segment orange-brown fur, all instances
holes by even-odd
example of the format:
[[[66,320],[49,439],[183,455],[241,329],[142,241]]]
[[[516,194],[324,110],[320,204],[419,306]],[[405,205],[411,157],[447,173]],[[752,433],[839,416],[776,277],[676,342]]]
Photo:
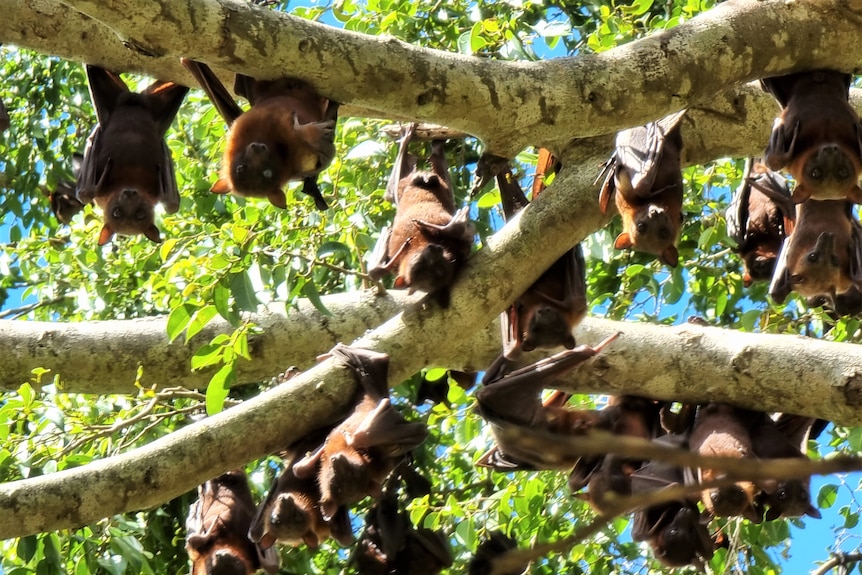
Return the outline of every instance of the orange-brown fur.
[[[187,528],[186,548],[192,563],[192,575],[207,575],[214,572],[224,575],[249,575],[262,566],[270,573],[277,568],[277,558],[273,555],[268,558],[273,562],[262,565],[256,545],[247,536],[254,509],[254,505],[244,472],[235,470],[207,482],[199,487],[199,499],[190,507]]]
[[[677,114],[667,127],[661,122],[620,132],[617,137],[617,150],[611,161],[611,166],[600,195],[601,211],[606,212],[610,197],[613,196],[616,207],[622,218],[623,230],[613,243],[616,249],[633,249],[655,255],[665,264],[675,268],[679,258],[676,243],[680,233],[682,221],[683,188],[680,156],[682,148],[682,140],[679,129],[681,114]],[[626,153],[626,149],[636,149],[639,154],[646,154],[648,148],[654,150],[647,160],[637,161],[634,154]]]
[[[474,228],[470,222],[466,208],[455,212],[455,205],[444,152],[444,141],[432,142],[431,171],[413,171],[405,175],[411,163],[406,149],[416,129],[413,123],[404,133],[385,197],[397,205],[396,214],[390,230],[380,238],[368,273],[377,280],[396,269],[395,288],[408,288],[410,293],[419,290],[434,295],[443,307],[448,306],[450,287],[458,271],[468,257],[473,242]]]
[[[795,291],[806,297],[841,294],[851,289],[855,284],[854,270],[858,265],[856,254],[859,242],[859,224],[853,220],[851,203],[845,200],[812,200],[797,205],[796,224],[785,248],[787,252],[784,265],[776,269],[780,282],[774,282],[771,292],[775,300],[781,302],[789,291]]]
[[[690,449],[700,455],[736,458],[750,458],[755,456],[752,445],[751,428],[753,414],[726,404],[711,403],[699,409],[690,439]],[[740,481],[730,486],[705,490],[701,498],[706,508],[716,516],[744,516],[754,522],[761,522],[762,515],[755,506],[755,497],[759,491],[751,481]],[[721,478],[724,474],[708,468],[700,468],[699,473],[699,481],[709,481]]]
[[[761,80],[764,88],[775,96],[782,106],[782,113],[776,121],[765,155],[766,163],[774,170],[784,168],[792,174],[797,183],[793,196],[794,202],[803,202],[809,197],[820,200],[848,199],[856,203],[862,202],[862,191],[857,182],[862,169],[862,133],[858,116],[848,101],[848,91],[852,76],[832,70],[815,70]]]
[[[785,180],[760,163],[749,163],[749,172],[744,175],[744,180],[736,194],[747,193],[747,201],[745,206],[740,206],[744,211],[744,221],[736,222],[745,229],[737,230],[735,234],[738,244],[737,251],[743,259],[744,267],[743,281],[746,288],[755,281],[770,280],[774,272],[777,259],[784,239],[792,233],[795,220],[795,210],[790,202],[789,193]]]
[[[334,131],[338,104],[319,95],[312,85],[298,78],[286,77],[274,80],[258,80],[237,74],[235,91],[249,100],[251,107],[246,113],[241,110],[215,74],[204,64],[184,59],[183,63],[199,82],[230,127],[219,179],[210,190],[216,193],[234,193],[241,196],[267,198],[275,207],[286,208],[286,200],[282,187],[290,180],[304,179],[303,192],[313,197],[318,209],[326,209],[327,205],[317,186],[317,174],[332,162],[334,155]]]

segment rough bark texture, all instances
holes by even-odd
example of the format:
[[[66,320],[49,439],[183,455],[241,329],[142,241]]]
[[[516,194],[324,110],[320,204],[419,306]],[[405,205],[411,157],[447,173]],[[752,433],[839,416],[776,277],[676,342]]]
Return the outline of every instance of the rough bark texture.
[[[355,343],[392,355],[391,380],[397,382],[429,364],[448,364],[463,353],[460,341],[474,338],[561,253],[607,222],[596,204],[595,171],[610,150],[612,136],[576,140],[643,123],[689,105],[695,109],[683,127],[687,162],[703,162],[725,154],[742,155],[761,151],[776,106],[749,85],[716,96],[720,90],[762,76],[818,66],[853,71],[862,54],[857,38],[862,27],[860,2],[832,0],[796,2],[740,0],[724,4],[674,29],[602,54],[535,63],[504,63],[435,52],[385,38],[369,38],[258,9],[245,2],[190,0],[186,2],[69,0],[66,4],[103,23],[98,24],[52,1],[1,1],[0,40],[77,60],[189,82],[175,62],[182,55],[259,77],[291,74],[311,80],[326,96],[390,116],[426,120],[476,134],[497,154],[510,155],[530,144],[547,145],[560,153],[566,168],[550,189],[493,237],[473,258],[453,292],[450,309],[407,307]],[[332,362],[324,362],[290,383],[127,454],[88,466],[0,486],[0,538],[85,524],[110,514],[153,506],[229,469],[285,446],[345,409],[353,386],[350,376]],[[860,356],[852,346],[693,328],[662,328],[627,324],[619,341],[587,369],[587,382],[572,380],[577,389],[636,392],[676,399],[720,399],[724,393],[742,405],[825,416],[844,423],[860,423]],[[143,356],[145,376],[161,361],[186,371],[188,349],[167,346],[154,330],[148,335],[163,352]],[[37,328],[20,353],[70,353],[55,343],[64,329]],[[255,346],[273,373],[283,368],[281,351],[269,331]],[[582,327],[583,340],[620,328],[591,320]],[[82,366],[93,379],[105,376],[105,366]],[[381,305],[379,318],[369,309],[371,323],[389,316]],[[804,372],[803,352],[813,367]],[[21,381],[19,367],[11,384]]]
[[[600,54],[532,63],[491,61],[424,49],[391,38],[369,37],[258,8],[245,1],[190,0],[186,2],[129,0],[107,3],[96,0],[66,0],[67,8],[48,0],[30,2],[3,0],[0,5],[7,17],[0,24],[0,40],[73,59],[190,83],[175,61],[181,56],[196,58],[226,69],[264,77],[295,75],[312,81],[327,97],[372,111],[385,111],[385,117],[424,120],[463,130],[482,139],[495,154],[512,155],[532,143],[558,148],[566,139],[609,133],[654,119],[681,108],[711,102],[716,93],[751,79],[806,68],[827,67],[850,71],[857,68],[862,47],[846,38],[855,38],[862,27],[860,3],[835,0],[797,2],[741,0],[723,4],[675,28]]]

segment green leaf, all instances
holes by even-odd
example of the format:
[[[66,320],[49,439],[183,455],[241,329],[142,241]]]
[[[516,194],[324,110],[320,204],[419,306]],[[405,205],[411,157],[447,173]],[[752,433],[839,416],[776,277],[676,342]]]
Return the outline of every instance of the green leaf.
[[[468,518],[464,518],[456,525],[455,534],[456,539],[470,551],[474,552],[476,548],[476,534],[474,525],[472,519]]]
[[[188,324],[186,335],[186,342],[187,342],[201,331],[212,319],[218,315],[217,309],[213,305],[208,305],[196,311]]]
[[[825,484],[820,489],[817,498],[817,506],[822,509],[830,508],[834,505],[837,497],[838,486],[833,484]]]
[[[230,387],[236,382],[235,362],[231,362],[218,370],[211,378],[206,391],[206,410],[208,415],[211,416],[216,414],[223,410],[224,402],[228,395]]]
[[[308,299],[321,314],[331,317],[332,313],[326,308],[320,298],[320,294],[314,282],[310,280],[303,285],[302,290],[303,295]]]
[[[426,380],[431,382],[435,382],[440,380],[448,374],[448,370],[444,368],[432,368],[425,371],[424,376]]]
[[[187,303],[174,308],[169,315],[167,323],[167,334],[170,342],[173,342],[184,331],[197,307]]]
[[[19,539],[16,549],[16,553],[24,562],[30,562],[35,555],[38,543],[36,535],[30,535]]]
[[[253,312],[257,311],[257,307],[259,302],[255,294],[254,288],[246,272],[239,272],[241,273],[232,274],[230,284],[232,294],[237,304],[241,310]]]

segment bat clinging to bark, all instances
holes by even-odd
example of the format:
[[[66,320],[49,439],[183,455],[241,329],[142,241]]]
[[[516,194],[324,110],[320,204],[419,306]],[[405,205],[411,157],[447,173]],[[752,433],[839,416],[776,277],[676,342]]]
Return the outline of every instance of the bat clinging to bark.
[[[475,231],[470,221],[467,206],[456,212],[444,151],[444,142],[439,140],[432,142],[431,171],[416,171],[406,150],[417,126],[412,123],[404,133],[385,197],[396,204],[397,210],[391,228],[383,228],[369,265],[369,274],[376,280],[397,269],[395,288],[408,288],[409,293],[418,290],[434,295],[443,308],[448,305],[450,288],[457,272],[469,255]]]
[[[594,347],[584,345],[562,352],[490,382],[477,391],[478,409],[481,416],[490,423],[497,445],[480,460],[478,464],[502,470],[529,469],[571,470],[581,455],[555,440],[560,436],[571,436],[586,433],[593,428],[608,429],[607,416],[600,411],[570,409],[564,406],[566,394],[556,393],[543,404],[540,391],[552,384],[555,378],[593,357],[618,336],[613,335]]]
[[[254,510],[254,505],[245,474],[240,470],[234,470],[208,481],[199,487],[199,499],[190,507],[186,525],[187,532],[186,545],[192,564],[192,575],[250,575],[262,567],[269,575],[278,572],[280,558],[274,549],[263,549],[249,539],[248,532]]]
[[[676,245],[682,222],[683,187],[680,156],[682,147],[680,124],[684,110],[652,123],[620,132],[616,139],[616,149],[599,176],[606,175],[599,197],[601,210],[605,214],[612,196],[623,221],[623,232],[616,238],[614,246],[617,250],[631,248],[658,256],[663,263],[675,268],[679,258]]]
[[[782,303],[792,290],[806,297],[824,295],[831,298],[849,291],[862,280],[862,227],[852,214],[853,204],[845,200],[804,201],[796,206],[796,222],[793,233],[783,244],[770,287],[770,294],[777,303]]]
[[[689,442],[692,451],[701,455],[738,458],[754,458],[755,454],[752,444],[751,429],[757,419],[756,413],[719,403],[710,403],[699,409]],[[729,486],[704,490],[701,498],[706,508],[715,516],[743,516],[753,522],[758,523],[762,521],[762,511],[756,503],[755,498],[759,490],[751,481],[739,481]],[[697,472],[696,480],[702,482],[720,479],[725,475],[712,469],[700,468]]]
[[[555,262],[501,315],[501,326],[503,334],[503,354],[488,367],[483,381],[494,380],[508,370],[512,362],[517,359],[521,352],[558,347],[574,348],[576,344],[572,331],[583,320],[587,310],[584,257],[579,243]],[[505,216],[507,221],[529,203],[506,162],[497,170],[496,177]],[[484,162],[489,166],[493,162]]]
[[[163,140],[189,88],[169,82],[158,81],[152,84],[142,93],[131,93],[117,74],[88,64],[87,69],[91,97],[98,116],[98,123],[88,138],[77,182],[77,199],[83,204],[94,202],[103,210],[104,224],[99,237],[99,246],[107,243],[115,233],[130,235],[142,234],[154,242],[161,242],[158,228],[153,223],[153,207],[160,202],[168,213],[177,212],[180,203],[170,151]]]
[[[810,197],[819,200],[834,200],[845,199],[862,204],[862,191],[857,182],[862,169],[862,128],[859,117],[849,102],[849,89],[852,79],[850,74],[829,70],[814,70],[760,80],[762,87],[777,99],[782,108],[782,113],[776,120],[764,158],[767,165],[774,170],[785,168],[793,176],[797,183],[792,195],[794,202],[801,203]]]
[[[774,272],[777,259],[783,240],[792,233],[796,211],[790,197],[790,192],[785,178],[749,157],[746,161],[742,182],[735,193],[726,213],[728,235],[737,242],[736,252],[742,257],[744,266],[743,282],[747,288],[755,281],[770,280]]]
[[[387,381],[389,359],[387,355],[367,350],[339,345],[330,352],[354,371],[364,394],[351,415],[329,433],[320,448],[293,464],[293,471],[298,477],[308,478],[316,476],[320,490],[320,509],[327,520],[343,505],[358,501],[369,495],[379,496],[385,478],[405,454],[423,442],[427,435],[427,429],[423,423],[407,421],[389,402]]]
[[[244,113],[218,78],[207,65],[183,58],[183,64],[197,80],[230,128],[220,177],[210,191],[221,194],[232,192],[241,196],[267,198],[275,207],[286,208],[286,200],[282,187],[290,180],[303,180],[302,191],[313,198],[318,209],[324,210],[328,207],[317,185],[317,175],[330,164],[335,155],[334,136],[339,104],[320,96],[312,85],[298,78],[286,77],[273,80],[257,80],[241,74],[236,75],[234,91],[249,101],[252,107]]]

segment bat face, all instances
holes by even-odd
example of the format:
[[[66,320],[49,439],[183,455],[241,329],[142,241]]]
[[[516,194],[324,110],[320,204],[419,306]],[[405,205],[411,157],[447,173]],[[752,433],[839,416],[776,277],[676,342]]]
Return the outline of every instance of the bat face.
[[[278,556],[260,551],[247,535],[254,508],[252,497],[243,471],[234,470],[205,483],[199,487],[199,498],[190,508],[187,524],[186,548],[192,561],[192,575],[250,575],[261,567],[272,573],[278,566]]]
[[[104,224],[99,240],[100,245],[107,243],[116,232],[128,235],[142,234],[156,242],[160,241],[158,230],[153,223],[153,206],[161,202],[169,213],[177,212],[180,202],[170,152],[163,139],[189,88],[170,83],[158,81],[152,84],[142,93],[131,93],[117,74],[92,66],[86,66],[92,99],[99,121],[88,139],[77,180],[77,198],[82,204],[94,202],[104,211]]]
[[[792,196],[795,202],[801,202],[810,197],[820,200],[847,199],[857,203],[862,199],[862,191],[857,184],[862,167],[862,136],[858,116],[848,102],[848,91],[851,79],[850,75],[828,70],[816,70],[761,80],[765,90],[773,94],[782,106],[782,113],[776,120],[765,156],[766,163],[773,169],[786,168],[798,182]]]
[[[249,100],[252,106],[246,113],[242,111],[222,83],[207,65],[182,58],[182,63],[197,79],[230,128],[220,177],[210,191],[221,194],[232,192],[240,196],[266,198],[277,207],[286,208],[286,201],[282,188],[290,180],[304,180],[303,192],[314,197],[316,207],[322,210],[328,207],[317,185],[317,175],[330,164],[335,155],[334,136],[339,104],[320,96],[312,85],[297,78],[288,77],[270,81],[258,80],[242,75],[236,75],[235,91]]]
[[[714,548],[706,526],[700,522],[700,517],[696,507],[689,505],[681,506],[677,503],[678,509],[672,516],[670,523],[658,530],[654,537],[649,540],[657,559],[665,565],[671,567],[678,567],[690,564],[701,565],[702,559],[710,560],[714,553]]]
[[[295,476],[289,461],[285,469],[275,482],[267,496],[258,508],[248,531],[249,537],[265,549],[271,548],[276,541],[291,546],[305,544],[314,549],[330,534],[330,527],[323,518],[318,503],[320,495],[314,479],[303,479]]]
[[[434,296],[443,307],[448,306],[450,287],[459,269],[470,253],[476,229],[469,220],[469,211],[466,207],[456,212],[445,156],[443,141],[432,141],[431,171],[404,173],[412,164],[407,148],[415,133],[416,125],[411,124],[404,129],[397,158],[387,188],[385,198],[396,203],[396,214],[391,227],[381,234],[369,263],[369,274],[376,280],[397,269],[395,288],[407,288],[411,293],[418,289]]]
[[[69,224],[74,216],[82,210],[84,206],[77,198],[75,194],[75,183],[63,180],[59,182],[57,187],[49,196],[52,211],[58,221],[64,224]]]
[[[810,496],[810,480],[793,479],[777,482],[771,494],[764,491],[762,501],[768,508],[765,518],[771,520],[782,518],[808,516],[819,519],[823,516],[811,503]]]
[[[832,297],[849,291],[859,279],[860,264],[862,260],[860,253],[860,227],[852,215],[852,204],[844,200],[807,201],[797,206],[797,223],[791,236],[785,241],[770,288],[770,293],[777,302],[781,303],[790,291],[796,291],[806,297],[824,295]]]

